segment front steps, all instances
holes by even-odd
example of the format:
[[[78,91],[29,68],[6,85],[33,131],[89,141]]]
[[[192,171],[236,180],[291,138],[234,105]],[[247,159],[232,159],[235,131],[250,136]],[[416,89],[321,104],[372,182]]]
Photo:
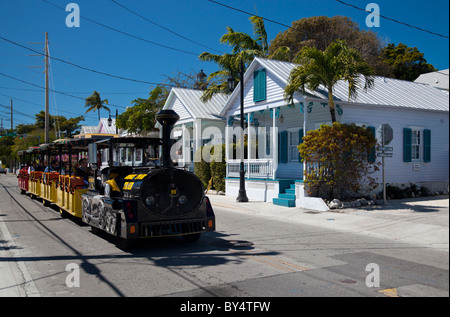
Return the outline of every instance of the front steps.
[[[273,204],[276,205],[288,207],[295,207],[295,202],[296,198],[295,193],[295,184],[290,184],[290,188],[286,189],[285,188],[285,193],[282,193],[278,194],[278,198],[273,198]]]

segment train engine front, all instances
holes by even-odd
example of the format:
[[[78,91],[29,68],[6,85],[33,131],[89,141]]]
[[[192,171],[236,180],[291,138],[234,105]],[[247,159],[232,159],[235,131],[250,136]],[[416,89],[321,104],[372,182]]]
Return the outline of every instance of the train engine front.
[[[188,171],[174,167],[170,155],[171,144],[170,135],[173,126],[180,117],[172,110],[163,110],[155,116],[162,127],[162,164],[149,164],[150,166],[107,166],[104,186],[105,192],[93,190],[83,195],[83,221],[93,227],[107,232],[125,240],[151,237],[180,236],[189,241],[196,241],[203,232],[215,231],[215,216],[209,200],[205,195],[202,183],[196,175]],[[109,141],[117,143],[121,140],[117,139]],[[110,147],[110,152],[115,150]]]

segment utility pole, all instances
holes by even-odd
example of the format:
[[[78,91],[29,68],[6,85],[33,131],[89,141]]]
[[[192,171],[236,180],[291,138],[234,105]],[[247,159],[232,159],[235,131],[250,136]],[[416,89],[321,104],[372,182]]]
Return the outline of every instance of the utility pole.
[[[10,100],[11,104],[11,130],[13,130],[13,101],[12,99]]]
[[[45,144],[49,143],[49,92],[48,88],[49,84],[49,78],[48,74],[49,62],[48,41],[48,34],[46,31],[45,36]]]

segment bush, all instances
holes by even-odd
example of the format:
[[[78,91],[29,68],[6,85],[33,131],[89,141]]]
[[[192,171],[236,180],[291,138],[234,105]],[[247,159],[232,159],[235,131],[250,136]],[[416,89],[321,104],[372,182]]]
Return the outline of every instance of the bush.
[[[209,146],[209,152],[207,147],[204,152],[204,148],[206,147],[200,147],[195,154],[194,163],[194,172],[199,178],[202,182],[205,190],[208,186],[208,184],[211,178],[211,172],[210,167],[209,158],[207,154],[211,152],[211,146]],[[206,162],[205,160],[206,157]]]
[[[211,146],[204,146],[198,149],[195,155],[194,168],[194,173],[199,177],[202,182],[205,190],[207,189],[210,181],[212,180],[211,189],[214,189],[218,191],[225,191],[226,164],[225,159],[225,147],[224,143],[219,145]]]
[[[331,200],[333,198],[345,199],[359,194],[363,192],[369,192],[377,186],[375,179],[369,176],[373,171],[378,171],[378,164],[369,161],[369,155],[373,148],[376,144],[376,140],[372,132],[369,128],[359,127],[354,124],[342,124],[338,122],[334,122],[332,126],[322,125],[320,129],[309,131],[303,139],[303,143],[298,146],[302,161],[307,163],[307,167],[305,170],[305,182],[308,186],[310,194]]]
[[[226,165],[225,158],[225,144],[221,144],[213,148],[213,154],[211,157],[210,169],[213,182],[213,187],[215,190],[225,192]],[[221,149],[221,151],[218,150]]]

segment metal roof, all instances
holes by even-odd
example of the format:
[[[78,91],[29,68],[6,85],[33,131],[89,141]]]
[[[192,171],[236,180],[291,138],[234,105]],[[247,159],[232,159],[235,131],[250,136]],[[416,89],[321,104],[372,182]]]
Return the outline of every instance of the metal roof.
[[[357,98],[349,100],[348,93],[348,83],[343,80],[339,81],[334,87],[333,96],[336,101],[350,104],[373,105],[377,105],[426,110],[449,111],[449,100],[448,93],[428,85],[397,79],[375,76],[373,88],[364,91],[362,88],[358,89]],[[253,71],[260,65],[268,70],[268,75],[274,76],[280,80],[282,84],[287,85],[290,73],[298,64],[256,57],[248,68],[244,76],[244,83],[253,78]],[[322,99],[328,103],[328,93],[322,85],[315,91],[311,91],[307,89],[305,97]],[[240,93],[239,84],[233,92],[226,106],[222,111],[223,116],[234,100]]]
[[[415,80],[416,83],[420,83],[427,84],[440,89],[444,89],[448,91],[449,89],[449,69],[444,69],[446,70],[441,70],[439,71],[422,74]]]
[[[217,120],[224,119],[218,115],[225,105],[228,99],[228,95],[220,94],[214,94],[212,98],[208,101],[204,102],[200,100],[200,99],[204,92],[203,90],[199,90],[180,88],[172,88],[170,95],[163,109],[167,109],[172,101],[173,98],[177,97],[179,100],[187,110],[193,119],[206,119]]]

